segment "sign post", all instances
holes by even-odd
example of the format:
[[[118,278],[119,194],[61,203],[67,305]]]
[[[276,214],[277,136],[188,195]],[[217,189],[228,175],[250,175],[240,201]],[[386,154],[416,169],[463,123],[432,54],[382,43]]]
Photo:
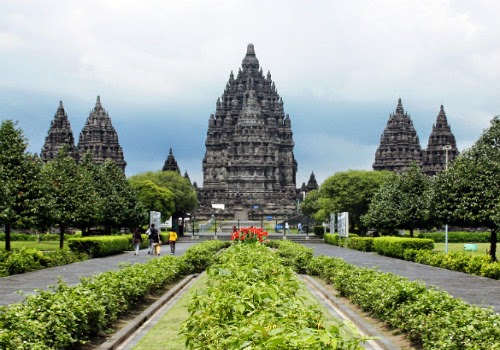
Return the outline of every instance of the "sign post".
[[[338,224],[337,222],[338,233],[339,237],[346,237],[347,239],[349,232],[349,216],[348,212],[344,212],[342,213],[338,213],[337,216]]]

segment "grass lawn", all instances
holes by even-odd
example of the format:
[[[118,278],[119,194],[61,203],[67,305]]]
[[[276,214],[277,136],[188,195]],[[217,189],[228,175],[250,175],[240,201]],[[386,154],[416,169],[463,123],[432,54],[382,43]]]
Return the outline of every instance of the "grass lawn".
[[[23,247],[30,248],[34,248],[45,251],[51,251],[59,249],[59,241],[43,241],[39,242],[33,241],[11,241],[11,249],[14,250],[18,250]],[[0,250],[5,250],[5,242],[0,242]],[[63,249],[67,249],[67,244],[65,241],[65,248]]]
[[[154,350],[158,349],[179,350],[185,350],[184,340],[179,334],[181,323],[189,317],[187,306],[190,300],[191,295],[195,290],[205,288],[208,276],[204,273],[192,286],[187,292],[182,295],[179,299],[162,317],[157,323],[136,345],[133,350]],[[305,298],[305,305],[317,304],[323,313],[326,326],[338,325],[339,321],[331,315],[331,314],[323,305],[319,304],[316,298],[310,292],[306,287],[299,294]],[[349,330],[345,328],[347,334]]]
[[[476,255],[482,255],[487,254],[487,250],[488,252],[490,248],[490,243],[477,243],[478,247],[478,251],[464,251],[464,243],[448,243],[448,252],[466,252],[467,254]],[[444,252],[445,250],[445,243],[435,243],[434,245],[434,249],[435,251]],[[499,249],[497,243],[497,247],[496,252],[498,256]]]

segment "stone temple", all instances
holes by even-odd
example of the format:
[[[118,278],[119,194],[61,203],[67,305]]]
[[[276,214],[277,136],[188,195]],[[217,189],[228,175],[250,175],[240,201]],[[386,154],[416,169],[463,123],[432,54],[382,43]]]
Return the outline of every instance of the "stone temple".
[[[68,155],[78,160],[78,152],[69,120],[67,115],[64,109],[62,101],[60,101],[59,106],[52,121],[42,149],[40,155],[43,162],[47,162],[57,157],[58,154],[62,147],[66,146],[66,148]]]
[[[455,138],[447,121],[443,105],[441,108],[429,139],[427,149],[422,150],[420,144],[419,138],[409,115],[404,111],[401,100],[399,99],[395,112],[390,115],[385,129],[381,137],[379,146],[375,154],[375,160],[373,164],[373,170],[388,170],[402,173],[413,161],[421,166],[424,173],[431,176],[442,170],[446,167],[446,161],[452,161],[458,154]]]
[[[249,44],[241,67],[236,76],[231,72],[222,96],[217,99],[215,114],[210,115],[206,140],[206,150],[202,165],[203,171],[203,185],[198,194],[200,204],[197,216],[202,217],[210,217],[215,211],[212,204],[223,204],[225,208],[217,213],[218,217],[239,220],[248,220],[252,215],[271,216],[277,219],[286,217],[295,211],[297,196],[296,181],[297,163],[294,156],[294,144],[290,116],[284,113],[283,103],[269,72],[264,75],[254,51],[254,46]]]
[[[126,164],[116,131],[112,125],[111,120],[108,114],[101,105],[100,98],[98,95],[95,107],[90,113],[85,125],[80,133],[78,146],[75,148],[75,142],[67,114],[64,109],[62,101],[60,103],[50,127],[43,147],[41,151],[41,157],[42,161],[47,162],[55,158],[65,144],[68,150],[68,154],[77,160],[82,159],[86,152],[90,152],[97,164],[101,164],[107,159],[112,159],[124,172]]]
[[[125,171],[126,164],[122,149],[119,143],[118,136],[115,129],[112,125],[108,112],[102,106],[98,95],[95,106],[90,113],[84,126],[79,136],[78,151],[81,159],[86,152],[91,152],[96,163],[101,165],[107,159],[113,160],[119,168]]]

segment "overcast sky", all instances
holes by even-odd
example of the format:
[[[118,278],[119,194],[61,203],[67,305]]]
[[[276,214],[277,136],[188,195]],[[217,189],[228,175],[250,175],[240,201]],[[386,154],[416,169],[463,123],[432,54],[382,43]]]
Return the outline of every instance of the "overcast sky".
[[[239,1],[231,0],[69,1],[1,0],[0,5],[0,119],[16,119],[30,141],[29,151],[39,153],[60,100],[64,103],[76,140],[99,94],[103,106],[109,113],[125,155],[127,175],[161,169],[171,147],[182,172],[187,171],[191,179],[202,185],[202,162],[209,116],[215,111],[217,97],[221,96],[231,71],[237,72],[249,42],[254,44],[257,57],[265,73],[269,70],[291,119],[298,165],[297,186],[306,181],[313,170],[319,183],[336,172],[352,169],[371,169],[376,149],[390,113],[394,112],[399,97],[414,122],[422,147],[426,147],[431,129],[442,103],[460,150],[473,145],[494,115],[500,114],[500,30],[498,23],[500,1],[389,0],[369,1]]]

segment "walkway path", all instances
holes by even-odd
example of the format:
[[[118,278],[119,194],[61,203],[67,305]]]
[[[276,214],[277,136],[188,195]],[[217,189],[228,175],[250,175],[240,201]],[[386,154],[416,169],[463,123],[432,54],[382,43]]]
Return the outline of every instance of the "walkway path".
[[[495,311],[500,313],[500,281],[447,270],[381,256],[374,253],[366,253],[320,243],[305,243],[305,245],[314,249],[316,255],[320,254],[339,257],[355,265],[371,268],[375,268],[382,272],[389,272],[406,277],[411,280],[421,280],[429,286],[433,286],[443,289],[455,297],[460,298],[470,303],[485,307],[492,306]],[[147,255],[146,250],[142,250],[139,256],[135,256],[132,251],[110,257],[95,259],[63,266],[6,277],[0,279],[0,306],[22,301],[24,297],[15,292],[33,293],[36,288],[45,289],[52,285],[56,285],[59,277],[70,285],[77,284],[82,276],[87,277],[110,270],[117,269],[121,263],[145,262],[155,256]],[[177,242],[176,255],[181,255],[192,245],[198,243],[198,240]],[[168,247],[163,246],[163,253],[168,254]]]

